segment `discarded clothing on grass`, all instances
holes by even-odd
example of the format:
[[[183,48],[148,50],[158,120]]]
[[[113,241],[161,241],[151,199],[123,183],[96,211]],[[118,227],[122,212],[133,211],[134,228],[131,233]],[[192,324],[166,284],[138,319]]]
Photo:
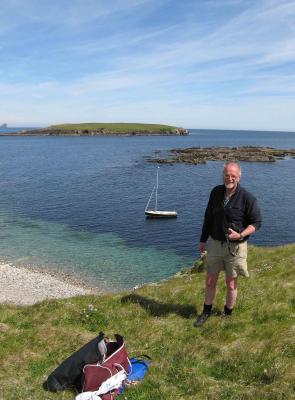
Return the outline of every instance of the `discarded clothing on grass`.
[[[102,383],[123,369],[127,377],[129,362],[128,355],[125,346],[123,337],[120,335],[115,335],[116,341],[109,341],[102,332],[95,338],[65,360],[51,373],[43,384],[44,389],[53,392],[61,391],[67,389],[75,390],[78,394],[82,391],[94,391],[99,389]],[[108,400],[108,394],[102,400]]]
[[[89,342],[61,363],[48,377],[42,386],[47,390],[55,392],[67,389],[71,389],[81,394],[76,397],[76,400],[113,400],[117,395],[122,393],[127,385],[135,384],[141,381],[145,375],[150,364],[150,357],[145,355],[139,357],[135,357],[130,360],[125,346],[124,339],[121,335],[115,334],[115,341],[111,341],[101,332],[97,337]]]
[[[98,345],[105,337],[104,333],[100,332],[98,336],[89,342],[65,360],[51,373],[43,384],[43,389],[53,392],[61,391],[67,389],[74,389],[77,393],[81,392],[82,386],[82,381],[83,367],[89,363],[94,363],[102,360],[102,356],[98,348]]]

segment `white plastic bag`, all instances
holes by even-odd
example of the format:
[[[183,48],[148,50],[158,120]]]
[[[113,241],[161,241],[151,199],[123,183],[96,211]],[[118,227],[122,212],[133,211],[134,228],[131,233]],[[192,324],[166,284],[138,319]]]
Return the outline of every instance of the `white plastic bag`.
[[[94,392],[86,392],[82,393],[77,396],[76,396],[75,400],[101,400],[100,394],[104,394],[109,392],[112,390],[119,388],[122,384],[123,381],[127,379],[127,375],[123,369],[116,374],[111,377],[102,383],[102,384],[98,390]]]

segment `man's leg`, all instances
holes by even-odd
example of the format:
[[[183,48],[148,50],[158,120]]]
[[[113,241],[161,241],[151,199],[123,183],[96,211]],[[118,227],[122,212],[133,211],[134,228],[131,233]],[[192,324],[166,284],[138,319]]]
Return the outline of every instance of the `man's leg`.
[[[248,277],[249,275],[247,268],[247,241],[242,243],[238,243],[234,246],[232,244],[232,250],[237,254],[234,257],[230,254],[228,254],[225,260],[226,281],[227,289],[226,303],[224,309],[224,315],[231,315],[233,309],[236,303],[237,295],[237,286],[238,276]]]
[[[212,305],[215,297],[217,284],[219,273],[206,272],[206,278],[205,297],[205,305]]]
[[[226,300],[226,304],[224,308],[224,313],[227,315],[231,315],[233,309],[236,303],[237,295],[237,278],[230,277],[226,277],[227,293]]]
[[[212,305],[215,297],[218,278],[219,277],[219,273],[206,272],[205,296],[205,300],[202,314],[198,317],[194,324],[194,326],[199,327],[203,325],[209,317],[211,315]]]

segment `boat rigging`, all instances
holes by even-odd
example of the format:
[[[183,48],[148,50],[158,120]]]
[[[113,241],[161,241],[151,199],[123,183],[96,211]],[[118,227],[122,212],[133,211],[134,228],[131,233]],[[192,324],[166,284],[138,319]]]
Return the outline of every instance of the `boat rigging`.
[[[156,182],[155,186],[154,186],[149,199],[146,206],[145,211],[145,216],[149,218],[176,218],[177,216],[177,212],[175,211],[162,210],[158,210],[158,197],[159,177],[159,169],[160,167],[157,168]],[[155,209],[149,209],[149,205],[154,193],[155,193]]]

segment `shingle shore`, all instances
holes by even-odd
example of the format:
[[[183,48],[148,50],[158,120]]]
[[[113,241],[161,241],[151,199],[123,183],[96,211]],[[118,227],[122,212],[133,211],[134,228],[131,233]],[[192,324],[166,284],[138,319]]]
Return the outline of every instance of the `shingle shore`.
[[[75,296],[97,293],[95,289],[88,288],[81,285],[70,282],[67,278],[55,276],[45,272],[38,271],[23,267],[18,267],[5,263],[0,263],[0,303],[11,303],[19,305],[31,305],[46,299],[50,299],[65,298]]]

